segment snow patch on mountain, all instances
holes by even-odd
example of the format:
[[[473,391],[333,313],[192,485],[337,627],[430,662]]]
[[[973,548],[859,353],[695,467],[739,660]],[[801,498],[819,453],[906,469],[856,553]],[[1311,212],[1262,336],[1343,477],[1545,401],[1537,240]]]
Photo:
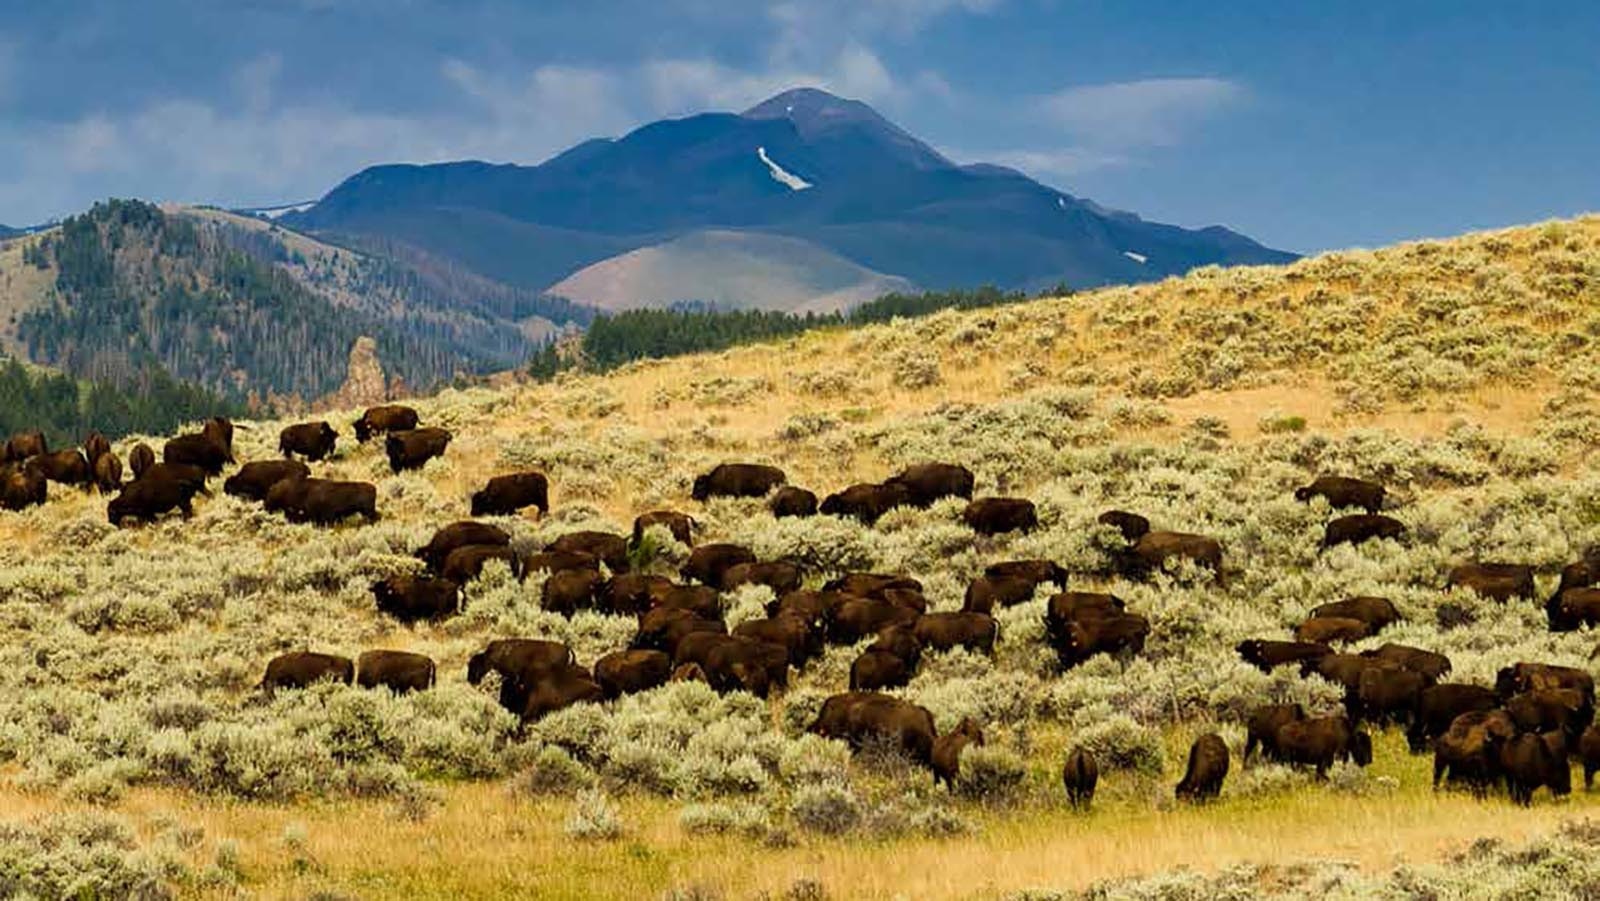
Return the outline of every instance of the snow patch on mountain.
[[[1130,251],[1124,251],[1123,255],[1141,264],[1145,264],[1149,258],[1145,255]]]
[[[811,188],[812,184],[786,170],[770,158],[763,146],[757,148],[758,157],[767,167],[772,178],[794,191],[799,191]]]

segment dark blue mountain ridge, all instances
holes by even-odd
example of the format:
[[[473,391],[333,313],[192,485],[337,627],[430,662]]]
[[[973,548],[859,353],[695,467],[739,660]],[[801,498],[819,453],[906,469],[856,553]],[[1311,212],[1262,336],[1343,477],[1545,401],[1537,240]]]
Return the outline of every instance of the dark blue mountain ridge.
[[[812,241],[863,266],[934,289],[991,283],[1007,288],[1035,288],[1063,281],[1078,286],[1153,280],[1206,264],[1278,263],[1296,258],[1220,226],[1194,230],[1154,223],[1074,197],[1002,166],[956,164],[863,104],[809,88],[786,91],[741,113],[707,113],[647,124],[618,139],[590,139],[536,166],[479,162],[375,166],[354,175],[309,209],[282,217],[285,225],[310,232],[364,234],[410,243],[502,281],[542,290],[596,261],[703,229],[754,230]]]

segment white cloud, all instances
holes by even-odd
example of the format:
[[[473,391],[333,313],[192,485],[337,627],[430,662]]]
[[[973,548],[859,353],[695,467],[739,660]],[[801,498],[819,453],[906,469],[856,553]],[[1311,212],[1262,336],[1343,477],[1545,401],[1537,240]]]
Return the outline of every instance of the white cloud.
[[[1027,149],[990,152],[953,152],[951,157],[970,162],[988,162],[1016,169],[1028,175],[1047,180],[1054,178],[1068,178],[1099,170],[1130,165],[1130,158],[1121,154],[1102,151],[1090,148],[1069,146],[1051,149]]]
[[[1152,147],[1176,145],[1191,128],[1243,99],[1245,90],[1236,83],[1217,77],[1149,79],[1069,88],[1038,100],[1037,109],[1043,118],[1070,132],[1076,142],[1099,147]]]

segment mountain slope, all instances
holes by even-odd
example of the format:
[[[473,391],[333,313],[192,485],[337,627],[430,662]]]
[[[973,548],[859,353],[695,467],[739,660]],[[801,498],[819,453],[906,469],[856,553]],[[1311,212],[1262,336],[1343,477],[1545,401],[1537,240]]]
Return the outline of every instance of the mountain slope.
[[[815,244],[794,238],[751,232],[704,230],[689,233],[661,244],[635,250],[586,267],[551,288],[553,294],[606,311],[702,303],[718,309],[754,309],[820,313],[843,310],[891,292],[909,291],[914,287],[905,280],[866,269]]]
[[[1152,223],[1075,198],[1003,167],[957,165],[864,105],[806,88],[781,94],[740,114],[709,113],[646,125],[619,139],[592,139],[535,167],[477,162],[377,166],[354,175],[309,209],[285,214],[282,221],[318,233],[381,235],[454,259],[479,271],[542,291],[595,262],[704,229],[757,231],[809,240],[868,268],[931,288],[973,286],[1032,287],[1066,281],[1077,286],[1154,280],[1202,265],[1286,262],[1294,258],[1219,227],[1195,231]],[[735,286],[713,284],[710,293],[731,294]]]

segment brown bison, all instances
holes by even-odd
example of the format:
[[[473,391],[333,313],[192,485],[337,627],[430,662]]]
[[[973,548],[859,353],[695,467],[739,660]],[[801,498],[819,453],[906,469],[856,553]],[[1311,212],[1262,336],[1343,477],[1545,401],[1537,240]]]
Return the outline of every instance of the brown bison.
[[[1052,561],[1043,559],[1004,560],[985,567],[984,576],[993,579],[1022,579],[1037,584],[1052,582],[1063,588],[1067,585],[1069,574],[1066,569]]]
[[[592,554],[575,551],[556,552],[546,551],[529,555],[521,560],[521,569],[524,577],[542,571],[552,573],[582,569],[599,571],[602,562]]]
[[[1521,564],[1489,563],[1464,563],[1453,568],[1447,575],[1446,589],[1464,588],[1472,590],[1484,598],[1505,602],[1517,597],[1533,599],[1536,595],[1533,567]]]
[[[1294,663],[1303,664],[1316,661],[1332,653],[1332,649],[1325,644],[1315,643],[1249,639],[1238,644],[1235,650],[1242,660],[1267,673],[1279,666]]]
[[[511,535],[497,526],[468,520],[455,522],[439,529],[425,546],[416,552],[415,556],[423,560],[433,571],[438,571],[451,551],[467,545],[493,545],[510,546]]]
[[[873,642],[869,645],[868,650],[883,651],[894,654],[909,662],[913,667],[918,663],[922,649],[922,644],[915,631],[915,623],[901,623],[883,629],[878,632]]]
[[[1600,770],[1600,726],[1591,725],[1582,734],[1577,743],[1578,755],[1583,766],[1585,789],[1592,791],[1595,773]]]
[[[370,523],[378,521],[380,517],[376,509],[376,488],[373,483],[306,478],[281,480],[270,487],[264,499],[264,508],[269,512],[283,512],[288,521],[295,523],[310,523],[318,525],[334,525],[354,516],[360,516]]]
[[[1407,733],[1408,746],[1412,752],[1420,752],[1445,732],[1456,718],[1466,713],[1491,710],[1499,706],[1500,700],[1492,690],[1478,685],[1454,683],[1432,685],[1423,689],[1418,699],[1416,710]]]
[[[1451,672],[1453,663],[1444,655],[1409,646],[1392,643],[1386,643],[1376,648],[1360,652],[1362,656],[1383,663],[1392,664],[1423,675],[1430,683],[1435,682]]]
[[[936,733],[932,714],[926,709],[902,700],[875,692],[850,692],[831,696],[825,701],[816,719],[808,728],[809,732],[826,738],[844,740],[854,751],[870,745],[887,744],[915,763],[931,768],[933,746]]]
[[[192,483],[163,478],[144,478],[126,484],[118,495],[109,502],[107,510],[108,520],[114,525],[118,525],[127,517],[149,522],[176,509],[186,519],[193,515],[192,500],[196,490]]]
[[[200,467],[188,464],[164,463],[157,463],[149,467],[139,479],[149,481],[162,480],[176,482],[185,486],[194,492],[207,497],[211,496],[207,486],[207,475]]]
[[[76,449],[65,449],[33,456],[24,464],[24,468],[33,470],[44,476],[47,480],[60,484],[88,489],[94,484],[93,472],[87,459]]]
[[[1031,500],[1008,497],[987,497],[971,501],[961,513],[962,521],[975,532],[981,535],[996,535],[1015,531],[1027,533],[1038,527],[1037,510]]]
[[[92,466],[99,458],[111,452],[111,443],[100,431],[91,431],[86,437],[83,444],[83,451],[86,458]]]
[[[0,467],[0,507],[12,511],[20,511],[32,506],[45,504],[48,496],[47,480],[42,474],[20,466]]]
[[[1288,722],[1279,727],[1276,738],[1277,754],[1286,763],[1314,766],[1317,779],[1325,778],[1327,771],[1335,762],[1349,760],[1360,766],[1368,766],[1372,760],[1371,737],[1346,716],[1336,715],[1327,717],[1299,719]]]
[[[312,652],[291,652],[274,657],[267,665],[264,676],[258,687],[270,697],[278,688],[306,688],[319,681],[330,680],[349,685],[354,679],[355,665],[348,657]]]
[[[570,617],[579,610],[593,608],[595,599],[605,580],[597,571],[585,569],[575,569],[552,573],[545,581],[541,590],[541,607],[546,610]]]
[[[1175,790],[1176,797],[1181,800],[1193,802],[1203,802],[1215,798],[1219,795],[1230,766],[1229,753],[1227,746],[1219,735],[1212,733],[1198,737],[1191,747],[1185,774]]]
[[[762,698],[766,698],[772,688],[785,688],[788,680],[788,655],[784,648],[763,642],[734,637],[729,637],[714,644],[703,663],[710,685],[719,692],[742,690]]]
[[[228,463],[234,462],[233,450],[234,426],[230,420],[224,417],[211,417],[202,423],[201,434],[211,440],[223,449]]]
[[[1377,665],[1366,668],[1360,676],[1354,708],[1348,711],[1354,721],[1369,720],[1380,725],[1396,723],[1408,726],[1415,718],[1422,691],[1433,683],[1420,673],[1390,665]]]
[[[513,687],[513,693],[522,695],[523,700],[519,713],[523,724],[535,721],[548,714],[579,703],[600,703],[605,699],[603,690],[586,669],[576,666],[565,666],[542,673],[531,683],[523,682]],[[514,676],[512,682],[522,682]]]
[[[774,489],[786,483],[787,477],[783,470],[773,466],[755,464],[736,463],[718,465],[709,472],[694,478],[691,495],[694,500],[703,502],[712,497],[764,497]]]
[[[1379,484],[1354,478],[1339,476],[1320,476],[1308,485],[1295,490],[1294,495],[1297,501],[1307,502],[1316,497],[1325,498],[1333,509],[1356,507],[1365,509],[1368,514],[1376,514],[1382,509],[1385,493],[1384,487]]]
[[[203,434],[187,434],[170,439],[164,444],[162,457],[164,462],[171,464],[187,464],[199,467],[209,475],[219,475],[231,458],[227,447],[213,437]]]
[[[535,507],[543,517],[549,510],[548,478],[542,473],[530,471],[491,477],[484,488],[472,494],[470,501],[471,516],[511,516],[529,506]]]
[[[963,466],[944,463],[923,463],[910,466],[886,481],[884,485],[897,485],[905,488],[909,496],[909,505],[925,509],[944,497],[971,498],[975,481],[973,473]]]
[[[1136,542],[1151,531],[1150,520],[1139,514],[1118,510],[1112,510],[1101,513],[1096,519],[1097,523],[1115,528],[1122,536],[1124,540],[1131,544]]]
[[[634,545],[640,544],[647,529],[653,526],[660,526],[666,528],[676,541],[689,547],[693,546],[693,532],[696,524],[692,517],[681,512],[668,510],[646,512],[638,516],[633,523],[632,540]]]
[[[747,584],[762,585],[771,588],[777,597],[799,589],[802,583],[802,574],[799,567],[787,561],[751,562],[737,564],[726,569],[722,574],[719,586],[722,591],[731,591]]]
[[[358,442],[365,443],[375,434],[417,429],[419,421],[418,413],[410,407],[399,405],[382,405],[367,409],[359,420],[353,422],[353,429]]]
[[[614,572],[623,572],[630,568],[628,554],[628,541],[623,535],[601,531],[586,530],[569,533],[561,536],[546,546],[545,551],[553,553],[584,553],[596,557]]]
[[[672,587],[671,581],[665,577],[644,573],[628,572],[614,575],[595,593],[595,607],[600,612],[613,615],[639,615],[649,610],[656,595],[666,592]],[[532,566],[525,563],[525,571],[535,571]],[[572,567],[594,569],[598,567]]]
[[[1240,761],[1247,763],[1258,745],[1267,760],[1280,760],[1281,754],[1278,744],[1278,730],[1286,724],[1306,719],[1306,715],[1302,706],[1296,703],[1267,705],[1253,709],[1247,720],[1247,742]]]
[[[1367,624],[1373,634],[1402,619],[1398,611],[1392,602],[1384,598],[1363,596],[1320,605],[1310,610],[1310,618],[1349,618],[1359,620]]]
[[[385,687],[398,694],[429,689],[435,684],[436,668],[434,661],[425,655],[410,652],[390,650],[370,650],[359,655],[356,664],[357,671],[356,684],[364,688]]]
[[[1576,739],[1593,721],[1593,711],[1591,702],[1578,690],[1558,688],[1554,689],[1537,689],[1518,694],[1504,702],[1504,708],[1521,731],[1542,732],[1558,730]]]
[[[852,644],[893,625],[914,623],[920,616],[917,611],[898,604],[876,599],[857,598],[845,602],[835,611],[828,624],[828,640],[835,644]]]
[[[942,781],[948,789],[953,789],[959,776],[961,754],[970,745],[982,747],[985,743],[985,738],[980,726],[970,718],[963,718],[959,724],[948,732],[936,737],[932,751],[932,767],[935,786]]]
[[[424,576],[396,575],[375,582],[371,587],[377,610],[402,622],[436,621],[455,614],[460,610],[461,596],[459,585],[451,580]]]
[[[279,440],[279,450],[287,460],[298,454],[313,462],[320,461],[331,455],[335,449],[338,433],[325,421],[318,421],[290,425],[281,430]]]
[[[1079,747],[1069,752],[1063,765],[1063,783],[1069,805],[1078,810],[1085,810],[1091,805],[1098,781],[1099,769],[1095,757],[1089,750]]]
[[[1325,549],[1341,544],[1359,545],[1370,540],[1386,539],[1400,541],[1406,536],[1407,530],[1403,523],[1391,517],[1379,514],[1352,514],[1336,518],[1327,523],[1321,547]]]
[[[694,585],[669,585],[656,589],[651,598],[653,607],[658,608],[687,610],[703,618],[712,619],[720,619],[722,614],[722,603],[720,595],[717,590],[708,586]]]
[[[797,668],[822,654],[824,635],[819,625],[795,615],[781,613],[774,617],[745,621],[732,630],[733,636],[767,643],[783,647],[787,652],[790,665]]]
[[[47,453],[48,447],[45,437],[41,431],[34,430],[15,434],[9,438],[5,446],[5,460],[12,462],[22,462],[32,457]]]
[[[712,586],[721,586],[724,572],[738,564],[758,562],[756,556],[750,549],[735,544],[720,543],[699,546],[693,549],[680,571],[682,577]]]
[[[422,468],[430,460],[443,455],[454,436],[450,431],[440,428],[418,428],[404,431],[390,431],[385,437],[385,450],[391,469],[395,473]]]
[[[913,633],[924,648],[939,651],[946,651],[958,647],[992,656],[998,632],[998,625],[994,618],[985,614],[968,612],[943,612],[923,615],[914,622]]]
[[[103,493],[108,493],[119,490],[123,481],[123,465],[121,459],[114,453],[108,450],[95,458],[92,464],[94,485]]]
[[[129,453],[129,467],[135,479],[141,478],[156,462],[154,451],[147,444],[140,442]]]
[[[867,648],[852,663],[849,675],[849,690],[854,691],[877,691],[906,686],[917,671],[915,662],[886,650]]]
[[[814,492],[801,488],[792,486],[785,486],[778,489],[768,501],[768,508],[775,518],[806,517],[815,516],[818,512],[818,499]]]
[[[576,665],[575,653],[565,643],[538,639],[515,638],[493,640],[482,650],[472,655],[468,660],[467,677],[469,684],[476,686],[491,672],[506,678],[526,673],[537,673],[557,668]]]
[[[670,655],[675,655],[680,643],[690,635],[706,632],[726,634],[726,626],[721,620],[703,617],[690,610],[678,608],[659,607],[649,611],[640,617],[638,627],[630,646],[633,649],[654,649],[664,651]]]
[[[1592,705],[1594,697],[1594,679],[1588,672],[1578,668],[1535,663],[1520,662],[1501,669],[1497,674],[1495,690],[1502,700],[1508,700],[1514,695],[1534,690],[1568,688],[1579,692]]]
[[[1295,630],[1295,638],[1298,642],[1328,644],[1334,642],[1352,642],[1368,637],[1371,632],[1370,626],[1362,620],[1342,617],[1320,617],[1306,620]]]
[[[1168,560],[1187,559],[1200,568],[1210,570],[1218,584],[1223,583],[1223,550],[1218,540],[1202,535],[1165,531],[1154,531],[1146,534],[1117,556],[1123,576],[1133,579],[1143,579],[1151,572],[1164,566]]]
[[[1523,733],[1507,741],[1497,741],[1491,736],[1490,743],[1497,758],[1498,768],[1506,784],[1512,802],[1522,806],[1531,806],[1532,796],[1538,788],[1549,786],[1554,794],[1559,794],[1557,787],[1563,783],[1557,769],[1565,770],[1567,774],[1566,784],[1570,785],[1570,771],[1566,767],[1565,755],[1557,756],[1539,734]]]
[[[1108,618],[1124,614],[1126,605],[1122,599],[1111,594],[1073,591],[1057,593],[1049,599],[1045,613],[1045,624],[1048,632],[1055,637],[1062,636],[1064,627],[1076,621]]]
[[[257,501],[263,501],[272,486],[286,479],[306,479],[310,477],[310,470],[304,463],[292,460],[249,461],[224,482],[223,491],[229,495]]]
[[[884,592],[893,589],[902,589],[920,592],[924,590],[921,582],[908,576],[876,573],[850,572],[824,583],[824,591],[837,592],[867,598],[881,598]]]
[[[1108,654],[1120,657],[1136,655],[1142,652],[1150,629],[1149,622],[1145,617],[1132,614],[1120,614],[1103,618],[1078,620],[1069,624],[1058,637],[1051,638],[1062,668],[1068,669],[1098,654]]]
[[[909,488],[899,484],[882,484],[862,483],[851,486],[824,499],[819,508],[820,514],[852,518],[868,526],[873,525],[894,507],[910,506],[912,498]]]
[[[980,575],[969,584],[964,595],[962,611],[991,614],[996,607],[1012,606],[1032,600],[1037,584],[1029,579],[1015,577],[998,579]]]
[[[1592,626],[1600,624],[1600,589],[1581,587],[1562,590],[1547,603],[1547,617],[1550,630],[1554,632],[1573,631],[1583,626]]]
[[[1499,776],[1498,745],[1513,738],[1517,733],[1516,725],[1505,711],[1496,709],[1469,712],[1459,715],[1435,742],[1433,785],[1436,790],[1443,780],[1468,785],[1477,794],[1483,794]]]
[[[599,684],[606,699],[614,699],[623,695],[641,692],[666,684],[672,673],[671,657],[663,651],[653,650],[622,650],[600,657],[594,664],[594,679]]]
[[[491,559],[505,562],[514,578],[521,578],[521,561],[510,547],[493,545],[467,545],[454,550],[446,557],[439,574],[445,579],[463,586],[480,578],[484,567]]]

